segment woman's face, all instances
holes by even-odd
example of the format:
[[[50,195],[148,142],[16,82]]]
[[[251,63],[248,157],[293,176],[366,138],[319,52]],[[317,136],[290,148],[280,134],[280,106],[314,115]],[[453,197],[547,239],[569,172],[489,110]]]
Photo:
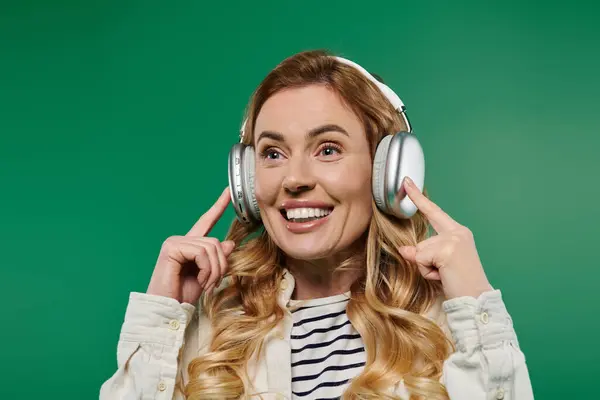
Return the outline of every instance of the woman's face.
[[[316,260],[333,256],[340,251],[346,250],[367,230],[372,214],[371,203],[372,199],[371,182],[372,162],[368,142],[362,125],[354,113],[329,89],[321,85],[312,85],[301,88],[288,89],[277,93],[265,102],[256,119],[254,141],[256,152],[256,175],[255,191],[263,223],[272,240],[290,257],[302,260]]]

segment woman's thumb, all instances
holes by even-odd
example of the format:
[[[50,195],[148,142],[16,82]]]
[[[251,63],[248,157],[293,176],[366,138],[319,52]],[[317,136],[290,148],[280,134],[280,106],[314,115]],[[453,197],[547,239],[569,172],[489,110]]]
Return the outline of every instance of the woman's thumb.
[[[398,248],[398,249],[401,255],[407,260],[412,262],[416,262],[416,247],[414,246],[402,246]]]
[[[235,246],[235,242],[232,240],[227,240],[223,242],[222,242],[221,246],[225,256],[229,256],[229,255],[233,250]]]

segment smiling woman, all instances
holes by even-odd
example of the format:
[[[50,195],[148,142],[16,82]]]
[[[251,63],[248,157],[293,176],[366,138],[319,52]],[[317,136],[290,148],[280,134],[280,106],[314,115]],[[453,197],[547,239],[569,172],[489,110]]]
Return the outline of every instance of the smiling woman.
[[[266,100],[254,124],[254,131],[260,133],[253,143],[258,153],[255,175],[255,193],[263,224],[274,242],[290,259],[317,260],[333,265],[327,258],[351,247],[367,228],[372,216],[372,196],[369,188],[371,183],[372,155],[365,130],[359,119],[340,97],[325,84],[317,84],[281,90]],[[291,211],[300,208],[303,214],[316,207],[328,212],[327,218],[306,222],[290,221],[281,218],[281,210]],[[275,140],[271,135],[265,136],[268,132],[281,132]],[[315,269],[307,265],[300,269]]]
[[[468,400],[483,398],[533,400],[527,366],[500,292],[491,287],[481,264],[471,232],[427,198],[422,182],[422,154],[398,96],[359,66],[321,51],[307,51],[288,58],[269,73],[253,94],[242,130],[242,143],[234,147],[230,161],[230,186],[186,235],[166,239],[146,293],[132,293],[118,347],[118,370],[102,386],[100,399],[152,398],[184,399],[292,398],[296,399],[335,398],[441,399]],[[232,199],[238,216],[224,242],[207,236]],[[380,185],[393,187],[397,198],[390,202],[379,193]],[[430,225],[438,234],[427,237]]]

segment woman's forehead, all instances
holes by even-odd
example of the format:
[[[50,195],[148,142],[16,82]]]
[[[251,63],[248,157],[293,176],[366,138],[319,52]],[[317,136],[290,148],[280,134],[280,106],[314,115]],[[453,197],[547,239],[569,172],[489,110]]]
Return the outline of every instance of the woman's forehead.
[[[265,102],[256,119],[254,132],[256,141],[263,131],[276,132],[285,136],[305,135],[312,130],[324,125],[338,125],[350,134],[362,131],[362,127],[359,119],[334,91],[323,85],[311,85],[306,87],[287,89],[283,90],[273,95]]]

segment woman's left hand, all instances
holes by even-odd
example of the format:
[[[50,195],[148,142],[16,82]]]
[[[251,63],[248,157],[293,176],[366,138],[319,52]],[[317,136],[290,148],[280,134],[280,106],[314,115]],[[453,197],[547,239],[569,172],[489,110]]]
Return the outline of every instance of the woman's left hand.
[[[437,234],[419,243],[415,246],[402,246],[399,250],[401,255],[407,260],[416,264],[420,272],[426,279],[441,280],[444,292],[447,299],[464,296],[471,296],[476,298],[483,292],[492,290],[485,273],[476,248],[472,232],[468,228],[457,223],[438,206],[421,193],[410,179],[406,178],[404,182],[404,187],[407,194],[420,211],[426,216]]]

